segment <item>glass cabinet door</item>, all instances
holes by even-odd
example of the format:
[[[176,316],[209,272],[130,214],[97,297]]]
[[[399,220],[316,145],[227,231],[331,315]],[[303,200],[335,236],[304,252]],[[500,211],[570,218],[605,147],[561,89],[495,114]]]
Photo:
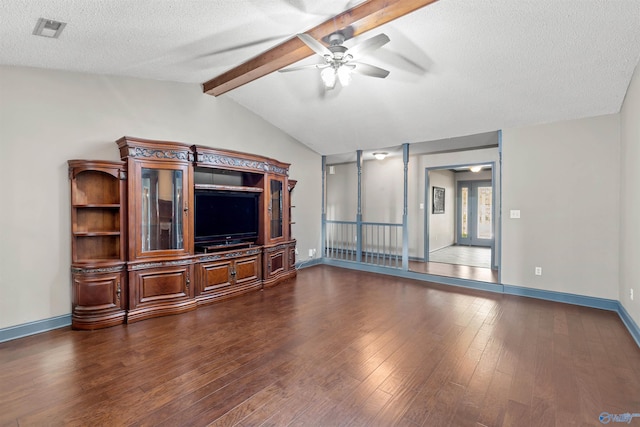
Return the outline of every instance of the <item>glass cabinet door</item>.
[[[151,168],[141,167],[142,198],[140,209],[141,219],[140,223],[141,227],[141,252],[168,250],[184,250],[184,234],[185,212],[187,208],[183,186],[184,170]]]
[[[270,199],[269,203],[270,217],[270,236],[272,239],[282,237],[283,235],[283,184],[282,180],[272,179],[270,181]]]

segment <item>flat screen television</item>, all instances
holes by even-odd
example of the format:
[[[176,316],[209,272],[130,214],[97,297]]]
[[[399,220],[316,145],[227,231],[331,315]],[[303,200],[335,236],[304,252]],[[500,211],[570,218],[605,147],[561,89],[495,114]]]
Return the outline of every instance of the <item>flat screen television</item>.
[[[227,244],[247,242],[253,242],[258,239],[259,227],[259,193],[209,190],[196,190],[194,194],[195,198],[195,210],[194,217],[195,227],[194,240],[196,244]]]

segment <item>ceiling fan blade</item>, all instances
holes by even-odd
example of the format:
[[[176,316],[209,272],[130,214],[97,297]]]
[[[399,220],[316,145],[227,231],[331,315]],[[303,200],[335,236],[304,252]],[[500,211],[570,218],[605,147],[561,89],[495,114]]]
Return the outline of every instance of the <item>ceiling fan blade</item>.
[[[389,37],[385,34],[381,33],[358,44],[348,49],[347,53],[353,56],[353,58],[357,58],[362,56],[367,53],[381,47],[390,41]]]
[[[353,68],[353,72],[372,77],[381,78],[385,78],[389,75],[389,71],[372,65],[361,63],[352,63],[351,64],[356,66]]]
[[[305,33],[301,33],[296,36],[301,40],[311,49],[319,55],[323,57],[328,56],[332,57],[333,55],[331,51],[325,46],[321,43],[309,35]]]
[[[304,65],[300,66],[292,67],[287,68],[278,70],[278,72],[286,72],[297,71],[307,69],[321,69],[325,68],[329,66],[329,64],[307,64],[309,65]]]

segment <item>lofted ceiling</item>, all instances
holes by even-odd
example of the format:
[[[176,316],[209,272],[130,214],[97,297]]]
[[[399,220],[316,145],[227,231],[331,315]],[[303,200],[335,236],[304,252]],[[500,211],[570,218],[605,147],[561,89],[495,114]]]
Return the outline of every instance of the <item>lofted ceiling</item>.
[[[468,1],[440,0],[347,41],[347,47],[384,32],[392,41],[362,60],[392,72],[385,80],[355,74],[350,86],[327,91],[322,87],[318,69],[269,74],[219,96],[231,98],[321,154],[330,155],[422,142],[490,132],[500,129],[619,112],[632,75],[640,57],[640,0],[488,0]],[[28,66],[202,84],[297,34],[308,30],[362,1],[350,0],[94,0],[3,0],[0,6],[0,64]],[[38,38],[31,33],[40,17],[67,22],[59,39]],[[313,55],[295,65],[318,63],[319,57]]]

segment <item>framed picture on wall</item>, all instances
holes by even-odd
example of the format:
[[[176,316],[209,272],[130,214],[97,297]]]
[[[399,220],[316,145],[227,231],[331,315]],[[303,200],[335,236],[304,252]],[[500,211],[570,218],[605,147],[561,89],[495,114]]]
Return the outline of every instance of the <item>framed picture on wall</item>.
[[[445,188],[437,187],[433,186],[432,204],[433,202],[432,211],[433,214],[445,214]]]

